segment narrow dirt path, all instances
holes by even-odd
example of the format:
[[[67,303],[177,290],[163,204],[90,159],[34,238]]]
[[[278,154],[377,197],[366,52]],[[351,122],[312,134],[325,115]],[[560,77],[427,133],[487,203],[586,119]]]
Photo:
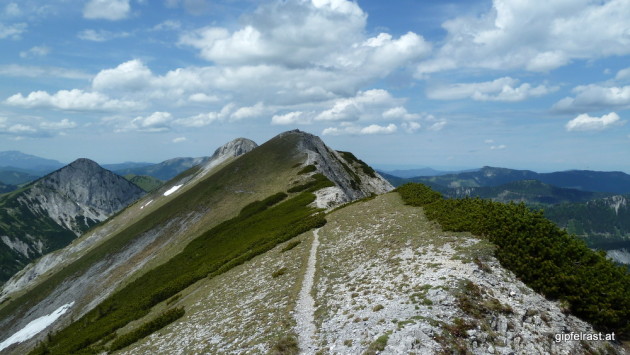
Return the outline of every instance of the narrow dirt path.
[[[317,251],[319,244],[319,229],[315,229],[313,232],[314,235],[306,270],[296,306],[295,316],[297,325],[296,329],[298,336],[298,340],[301,353],[314,353],[316,349],[316,345],[314,340],[316,329],[314,322],[314,314],[315,310],[314,301],[311,292],[313,285],[317,259]]]

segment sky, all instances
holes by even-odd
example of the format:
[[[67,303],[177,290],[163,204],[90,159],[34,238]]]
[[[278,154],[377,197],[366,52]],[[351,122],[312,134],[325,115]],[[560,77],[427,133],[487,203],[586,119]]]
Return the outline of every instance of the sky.
[[[68,163],[83,156],[103,164],[129,161],[158,162],[174,157],[210,155],[219,146],[237,137],[251,138],[259,144],[284,131],[296,128],[320,136],[331,148],[350,151],[369,164],[382,169],[425,167],[456,169],[496,166],[543,172],[576,169],[630,171],[630,0],[494,0],[398,1],[296,0],[272,1],[235,0],[0,0],[0,151],[15,150]]]

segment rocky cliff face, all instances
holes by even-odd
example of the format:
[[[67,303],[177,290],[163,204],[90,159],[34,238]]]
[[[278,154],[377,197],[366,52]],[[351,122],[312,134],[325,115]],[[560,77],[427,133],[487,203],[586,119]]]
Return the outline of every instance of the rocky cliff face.
[[[3,196],[0,202],[0,248],[8,254],[0,259],[3,269],[0,282],[4,281],[28,262],[46,253],[64,246],[95,224],[106,219],[143,195],[144,193],[140,188],[88,159],[80,159],[34,182],[22,190]]]
[[[317,207],[326,208],[369,196],[373,194],[380,194],[392,190],[393,186],[372,169],[349,152],[339,152],[328,148],[318,136],[295,130],[284,133],[278,137],[293,135],[299,137],[297,148],[298,152],[307,154],[307,158],[304,164],[306,166],[312,165],[317,170],[312,173],[322,173],[337,186],[322,189],[316,192],[317,198],[316,202]]]
[[[145,194],[142,190],[122,177],[102,168],[96,163],[88,159],[79,159],[65,167],[39,180],[17,198],[18,202],[29,209],[35,215],[46,215],[64,228],[70,230],[78,236],[92,225],[105,219]]]
[[[200,177],[205,176],[210,170],[231,158],[239,156],[249,152],[258,146],[254,141],[244,138],[237,138],[216,149],[213,155],[205,162],[201,166],[201,170]]]

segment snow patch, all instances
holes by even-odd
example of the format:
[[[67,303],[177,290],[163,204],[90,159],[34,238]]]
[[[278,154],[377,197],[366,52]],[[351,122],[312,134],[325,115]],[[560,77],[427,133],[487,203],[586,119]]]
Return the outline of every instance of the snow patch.
[[[183,184],[181,185],[176,185],[172,187],[163,194],[164,196],[168,196],[175,192],[180,188],[184,185]]]
[[[0,344],[0,351],[8,347],[13,344],[23,342],[31,338],[46,328],[54,322],[70,308],[74,303],[74,301],[71,302],[60,307],[50,314],[36,319],[27,324],[26,326],[1,343]]]
[[[149,201],[140,207],[140,209],[142,209],[147,206],[154,201],[152,200]],[[166,197],[166,192],[165,195]]]

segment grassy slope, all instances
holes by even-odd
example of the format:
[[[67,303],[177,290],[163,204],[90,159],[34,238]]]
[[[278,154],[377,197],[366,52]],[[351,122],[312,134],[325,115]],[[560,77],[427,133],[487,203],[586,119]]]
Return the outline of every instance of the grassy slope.
[[[305,157],[298,155],[291,149],[297,141],[297,137],[289,135],[268,143],[255,151],[228,164],[198,185],[183,187],[168,204],[152,203],[133,223],[122,228],[105,242],[95,247],[85,255],[56,273],[16,300],[7,304],[0,312],[0,317],[13,313],[25,310],[52,291],[61,281],[87,268],[94,263],[119,249],[123,248],[136,236],[151,228],[158,226],[179,213],[194,211],[205,212],[205,218],[217,217],[212,212],[216,209],[222,209],[222,216],[230,216],[230,210],[236,210],[257,197],[263,195],[268,195],[270,191],[280,191],[290,185],[290,181],[295,179],[295,175],[299,167],[297,163]],[[209,225],[200,221],[189,229],[186,238],[189,239],[219,222],[215,220]],[[151,198],[150,196],[135,204],[135,210],[138,210],[138,206]],[[170,251],[171,256],[182,249],[175,248]],[[162,255],[162,262],[156,261],[150,263],[155,266],[165,261]],[[228,208],[219,203],[229,201]],[[126,211],[119,215],[130,217]],[[295,221],[305,219],[303,215]],[[138,273],[135,278],[142,273]]]
[[[164,183],[163,181],[156,178],[150,176],[140,175],[129,174],[124,176],[126,179],[144,190],[146,192],[150,192],[162,186]]]
[[[314,200],[314,195],[309,192],[304,192],[294,197],[269,208],[267,206],[276,203],[287,195],[281,194],[273,195],[259,203],[255,203],[244,208],[240,215],[211,229],[197,238],[180,253],[166,263],[150,271],[107,299],[95,309],[52,338],[50,348],[55,353],[70,353],[78,351],[106,336],[131,321],[145,316],[150,308],[174,295],[207,276],[214,277],[289,239],[323,223],[323,217],[312,214],[318,211],[306,206]]]
[[[69,264],[65,265],[33,288],[20,295],[14,295],[14,301],[3,304],[0,310],[0,319],[14,313],[20,309],[19,313],[24,312],[37,302],[45,297],[65,279],[76,273],[80,273],[104,257],[124,248],[132,240],[142,233],[165,223],[171,218],[194,211],[203,211],[205,215],[198,225],[191,226],[190,234],[183,236],[184,245],[195,235],[221,221],[234,216],[247,203],[271,194],[270,190],[287,185],[286,172],[300,157],[290,157],[282,146],[288,142],[277,142],[249,155],[242,160],[238,159],[228,164],[201,183],[193,186],[185,186],[177,193],[165,198],[161,194],[161,190],[137,202],[116,215],[121,217],[109,224],[113,224],[114,233]],[[182,250],[183,245],[177,242],[168,247],[173,250],[163,256],[167,258]],[[140,211],[139,206],[152,198],[156,200],[147,208]],[[104,224],[93,232],[98,234],[102,227],[111,227]],[[251,190],[252,193],[237,193],[238,190]],[[7,198],[20,192],[16,191],[3,197]],[[281,172],[275,176],[270,176],[274,170]],[[220,204],[223,200],[230,202]],[[263,159],[266,154],[270,158]],[[197,171],[194,167],[191,172]]]

